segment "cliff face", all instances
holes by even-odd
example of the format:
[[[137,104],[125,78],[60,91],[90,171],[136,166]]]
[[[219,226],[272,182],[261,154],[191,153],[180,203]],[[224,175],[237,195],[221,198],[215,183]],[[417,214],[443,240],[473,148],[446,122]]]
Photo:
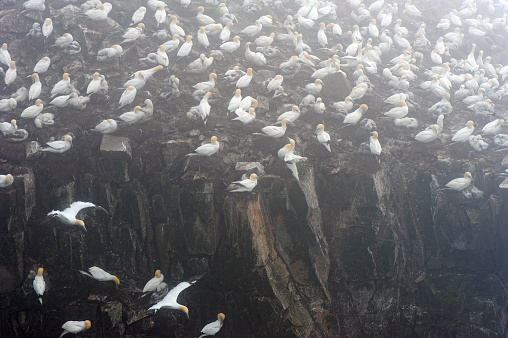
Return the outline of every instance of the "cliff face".
[[[346,336],[460,334],[506,336],[506,258],[508,217],[507,195],[497,187],[495,178],[476,166],[475,185],[485,192],[484,199],[466,199],[459,193],[439,190],[436,184],[467,168],[444,160],[436,160],[443,177],[437,177],[420,168],[386,159],[380,163],[369,155],[355,155],[349,164],[330,159],[310,162],[302,168],[300,183],[286,175],[267,174],[262,177],[255,193],[227,194],[224,189],[228,182],[222,176],[223,158],[187,158],[182,155],[191,149],[188,143],[146,140],[141,146],[150,145],[150,151],[132,151],[132,160],[97,152],[92,146],[86,161],[79,161],[76,153],[63,156],[50,155],[35,162],[25,162],[11,168],[16,180],[13,188],[0,191],[2,211],[1,223],[2,333],[8,336],[55,334],[60,323],[75,316],[89,318],[95,325],[89,334],[110,334],[114,332],[154,335],[174,329],[184,336],[198,331],[214,312],[227,313],[223,336]],[[179,298],[190,308],[190,322],[169,309],[154,316],[140,315],[147,306],[138,303],[139,290],[156,269],[161,269],[168,282],[205,274]],[[86,210],[84,218],[88,231],[69,227],[43,217],[48,210],[62,208],[76,200],[95,201],[109,212]],[[84,278],[76,270],[98,265],[117,275],[122,281],[119,289]],[[28,272],[44,265],[51,285],[41,306],[29,285]],[[60,168],[61,175],[55,177],[49,174]]]
[[[8,143],[0,137],[0,172],[14,174],[14,186],[0,190],[0,336],[56,336],[65,320],[92,320],[92,327],[81,336],[107,336],[118,335],[191,337],[220,312],[227,314],[220,337],[312,337],[507,336],[508,228],[508,191],[497,188],[501,180],[494,173],[508,168],[508,158],[494,151],[474,153],[464,144],[445,146],[451,137],[448,127],[431,145],[414,144],[412,131],[396,129],[391,122],[380,121],[384,131],[383,154],[378,158],[362,150],[369,133],[357,127],[331,128],[332,155],[316,142],[314,132],[317,123],[337,124],[337,117],[305,115],[287,133],[296,140],[301,153],[310,159],[299,167],[300,182],[296,181],[275,154],[287,140],[269,140],[251,135],[265,125],[261,121],[273,121],[283,107],[279,101],[267,98],[261,82],[276,73],[276,61],[255,75],[250,93],[261,103],[256,111],[259,120],[242,127],[217,109],[205,128],[200,121],[190,122],[184,114],[195,101],[187,92],[204,74],[185,75],[178,104],[155,98],[169,75],[185,67],[188,61],[173,60],[167,74],[156,74],[141,95],[154,98],[155,111],[153,119],[142,125],[126,126],[112,137],[95,134],[89,130],[116,108],[121,91],[111,90],[110,98],[93,98],[86,112],[49,108],[58,115],[58,127],[36,130],[31,121],[23,124],[32,137],[24,144]],[[75,88],[86,91],[87,77],[95,71],[107,72],[110,88],[119,88],[132,71],[140,69],[138,59],[153,51],[153,46],[127,45],[122,65],[95,63],[96,50],[121,40],[121,27],[111,18],[96,27],[72,20],[72,7],[52,3],[51,17],[82,42],[83,52],[72,58],[58,51],[52,56],[53,68],[43,79],[45,91],[59,80],[62,72],[70,71]],[[41,56],[44,44],[24,37],[34,20],[9,9],[0,16],[0,29],[9,41],[9,50],[20,59],[18,76],[23,79]],[[170,287],[187,278],[201,277],[180,295],[179,302],[189,307],[190,321],[178,311],[160,310],[155,316],[145,310],[151,305],[140,290],[159,268]],[[88,231],[67,226],[45,216],[53,209],[61,210],[76,200],[95,202],[107,211],[86,209],[81,213]],[[30,156],[31,141],[42,143],[70,132],[75,136],[72,149],[66,153]],[[475,186],[484,192],[467,198],[460,193],[439,189],[447,182],[467,171],[473,172]],[[245,172],[258,172],[260,179],[253,193],[226,193],[225,187]],[[120,288],[83,277],[78,271],[97,265],[121,278]],[[218,135],[222,150],[210,158],[184,157],[210,135]],[[115,7],[114,20],[127,27],[132,12],[145,1],[111,1]],[[31,272],[43,266],[48,287],[41,306],[33,290]],[[221,75],[242,57],[231,60],[214,60],[213,71]],[[214,94],[214,107],[225,107],[230,98],[229,88]],[[304,70],[288,81],[291,87],[301,86],[309,71]],[[365,97],[371,111],[384,109],[372,94]],[[448,118],[451,126],[463,123],[463,110]],[[420,94],[416,99],[422,107],[430,106],[432,99]],[[345,96],[327,88],[330,103]],[[189,20],[196,12],[182,9],[181,16]],[[292,102],[298,103],[301,97],[288,89]],[[0,2],[1,10],[13,4]],[[479,116],[480,124],[489,120]]]

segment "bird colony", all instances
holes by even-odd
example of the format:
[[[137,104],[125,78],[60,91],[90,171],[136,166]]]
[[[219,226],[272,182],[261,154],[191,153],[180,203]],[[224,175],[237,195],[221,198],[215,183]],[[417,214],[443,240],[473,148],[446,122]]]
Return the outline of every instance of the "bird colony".
[[[34,23],[22,43],[37,45],[37,63],[29,63],[8,48],[11,41],[0,42],[0,128],[5,142],[35,142],[35,152],[42,153],[35,160],[59,161],[63,153],[71,152],[104,134],[128,135],[137,130],[149,133],[150,123],[164,124],[169,121],[187,129],[187,135],[195,149],[184,160],[202,162],[228,152],[228,133],[241,133],[241,143],[258,145],[260,153],[276,155],[287,168],[288,179],[300,180],[300,175],[313,163],[348,152],[364,154],[377,164],[387,160],[393,143],[400,139],[411,139],[412,146],[431,154],[437,150],[474,157],[476,152],[491,152],[495,156],[508,148],[508,130],[505,123],[507,112],[499,109],[508,94],[508,67],[499,63],[499,39],[508,36],[508,0],[454,2],[456,7],[432,12],[433,17],[424,18],[421,8],[432,4],[425,1],[349,0],[342,2],[315,0],[233,0],[223,3],[212,0],[148,1],[121,21],[117,14],[122,9],[98,0],[68,1],[77,22],[99,29],[113,17],[123,25],[123,33],[109,36],[98,49],[86,45],[83,36],[74,36],[52,15],[68,7],[54,8],[49,0],[30,0],[11,4]],[[86,230],[84,221],[76,218],[83,208],[101,208],[90,202],[76,201],[63,211],[52,211],[48,214],[73,229]],[[449,198],[475,198],[474,174],[468,171],[444,185],[443,189],[454,190]],[[178,295],[192,285],[194,281],[180,283],[149,309],[156,311],[164,307],[182,311],[189,317],[189,309],[177,302]],[[246,173],[227,187],[227,192],[253,194],[263,173]],[[113,282],[118,288],[120,279],[94,265],[81,273],[100,282]],[[46,272],[41,266],[33,279],[33,288],[43,305]],[[65,322],[62,334],[81,332],[93,326],[89,320]],[[70,66],[75,58],[85,58],[86,83],[79,83]],[[222,327],[226,315],[219,313],[216,321],[205,326],[201,336],[215,335]],[[154,277],[145,285],[143,292],[155,292],[165,277],[157,270]],[[0,189],[14,189],[15,176],[4,172],[0,177]],[[306,146],[314,143],[317,150],[307,154],[297,150],[298,143]],[[64,117],[88,122],[68,126]],[[361,142],[351,142],[346,136],[363,134]],[[507,178],[499,187],[508,188]],[[51,139],[41,139],[50,133]]]

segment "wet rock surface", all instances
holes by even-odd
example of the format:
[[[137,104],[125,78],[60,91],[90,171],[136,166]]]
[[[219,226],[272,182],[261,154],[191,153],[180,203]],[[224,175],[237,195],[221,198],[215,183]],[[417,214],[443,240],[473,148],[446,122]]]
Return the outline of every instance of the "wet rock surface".
[[[82,18],[77,22],[72,21],[73,4],[51,9],[51,15],[60,18],[63,31],[69,31],[82,43],[83,51],[73,58],[54,50],[52,70],[44,75],[44,96],[67,70],[77,90],[85,91],[90,75],[97,70],[108,75],[110,101],[93,100],[85,111],[58,110],[58,127],[37,130],[29,120],[20,123],[31,134],[29,141],[43,143],[72,131],[76,136],[71,150],[63,155],[38,153],[27,143],[13,145],[0,138],[0,172],[12,172],[16,182],[8,189],[0,189],[0,335],[7,337],[26,336],[57,336],[64,321],[89,319],[94,324],[80,336],[192,337],[220,311],[227,315],[220,337],[313,337],[506,336],[508,292],[508,191],[497,188],[502,179],[494,173],[508,168],[508,160],[491,149],[479,154],[463,145],[447,145],[452,133],[448,127],[433,145],[413,143],[414,132],[394,128],[392,123],[377,119],[384,151],[380,158],[359,151],[370,134],[361,128],[330,128],[332,155],[315,141],[315,125],[324,121],[328,127],[337,123],[337,116],[303,115],[287,133],[297,141],[299,152],[310,159],[299,167],[300,182],[295,181],[275,153],[288,141],[266,139],[250,135],[275,118],[283,102],[267,97],[261,83],[277,69],[256,73],[255,82],[245,93],[259,99],[258,118],[251,126],[239,126],[222,112],[213,113],[205,129],[200,121],[189,121],[184,114],[195,101],[188,92],[193,83],[206,80],[208,74],[186,75],[177,103],[154,99],[155,117],[143,125],[124,126],[114,136],[95,134],[88,131],[115,109],[122,90],[118,89],[131,71],[141,69],[136,59],[152,51],[157,42],[126,45],[123,62],[97,63],[95,57],[96,50],[120,41],[121,27],[127,27],[132,13],[145,1],[114,1],[110,18],[99,27]],[[44,42],[24,37],[35,20],[17,13],[22,2],[1,3],[0,30],[18,62],[19,85],[43,55]],[[179,302],[189,307],[190,321],[181,312],[164,309],[154,315],[147,307],[161,299],[142,296],[141,289],[157,268],[161,270],[170,289],[181,281],[199,275],[204,277],[180,295]],[[108,211],[84,210],[80,215],[87,225],[87,232],[44,217],[53,209],[62,210],[75,200],[92,201]],[[462,194],[438,188],[465,171],[471,171],[485,198],[468,200]],[[156,74],[143,90],[142,98],[157,96],[168,77],[187,64],[172,57],[169,69]],[[229,194],[224,191],[229,183],[252,171],[261,176],[253,193]],[[76,271],[97,265],[121,278],[120,287],[92,280]],[[218,155],[208,158],[184,157],[212,135],[217,135],[222,145]],[[42,265],[51,281],[41,306],[32,288],[34,272]],[[343,78],[325,80],[324,98],[345,94]],[[214,63],[211,70],[220,75],[243,58],[235,55]],[[371,119],[385,109],[373,94],[361,101],[368,104]],[[226,106],[235,88],[222,88],[213,105]],[[291,86],[303,86],[311,73],[308,69],[286,80]],[[193,33],[194,10],[182,10],[172,4]],[[445,123],[460,125],[468,113],[458,107]],[[433,99],[421,94],[416,100],[422,107],[430,106]],[[271,11],[277,22],[284,22],[286,12]],[[376,80],[376,93],[388,94]],[[293,92],[292,100],[297,104],[302,93]],[[502,114],[507,106],[501,102],[496,106]],[[489,119],[478,116],[480,126]],[[339,10],[350,11],[343,3]]]

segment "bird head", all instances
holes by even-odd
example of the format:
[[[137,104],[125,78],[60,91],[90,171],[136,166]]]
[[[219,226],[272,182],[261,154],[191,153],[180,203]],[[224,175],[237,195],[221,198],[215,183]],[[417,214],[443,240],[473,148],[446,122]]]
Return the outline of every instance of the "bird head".
[[[91,326],[91,324],[90,320],[86,320],[85,322],[85,326],[88,330]]]
[[[315,85],[321,84],[322,86],[323,84],[323,83],[321,79],[316,79],[315,81]]]
[[[46,26],[47,25],[51,25],[52,24],[52,20],[49,18],[48,17],[45,21]]]
[[[377,139],[378,139],[378,132],[377,131],[373,131],[372,134],[372,138]]]
[[[251,69],[253,68],[248,68],[247,71],[247,75],[250,75],[248,76],[252,75],[253,70]]]
[[[185,306],[181,305],[180,308],[180,310],[184,312],[187,316],[190,320],[188,312],[188,308]]]
[[[105,8],[103,4],[98,4],[96,7],[96,8],[101,10],[105,10]]]
[[[324,124],[319,124],[316,129],[316,132],[320,131],[324,131]]]
[[[157,66],[153,68],[151,68],[155,71],[159,71],[163,69],[163,66],[161,65],[159,65]]]
[[[10,125],[15,125],[16,126],[17,121],[14,119],[12,119],[10,123],[12,124]],[[499,123],[502,124],[504,120],[500,119],[498,120],[502,121]]]
[[[65,134],[64,140],[67,142],[72,142],[73,139],[71,135],[67,134],[66,136]]]
[[[114,119],[107,119],[107,122],[111,123],[113,120]]]
[[[295,140],[291,138],[289,138],[290,145],[289,143],[290,147],[294,147],[295,145]]]
[[[186,38],[186,42],[191,42],[192,38],[191,34],[190,36],[189,34]]]
[[[504,124],[505,120],[503,119],[499,119],[498,122],[499,126],[500,125]],[[11,123],[12,125],[12,122]]]
[[[155,277],[160,278],[161,276],[161,271],[160,270],[156,270],[155,273]]]
[[[11,61],[10,63],[10,67],[11,69],[15,69],[16,67],[15,61]]]
[[[134,106],[134,112],[136,113],[140,113],[141,112],[142,114],[142,110],[140,106],[136,106],[135,108]]]
[[[210,80],[213,79],[217,79],[217,75],[215,73],[211,73],[209,76]]]
[[[473,179],[471,173],[469,172],[467,172],[464,174],[464,178],[468,178],[472,180]]]
[[[86,232],[86,228],[84,222],[81,220],[77,220],[76,219],[75,224],[81,226],[85,229]]]
[[[240,37],[239,36],[235,36],[233,39],[233,42],[237,43],[240,39]]]
[[[157,6],[158,10],[164,10],[164,4],[158,4]]]
[[[217,142],[217,137],[216,136],[212,136],[211,139],[211,143],[214,144]]]
[[[43,268],[39,268],[38,271],[37,276],[41,277],[43,274],[44,269]]]
[[[199,30],[199,33],[203,34],[204,32],[205,34],[205,27],[201,26]]]
[[[32,79],[35,81],[36,81],[40,78],[39,77],[37,73],[35,73],[31,75]]]
[[[13,175],[9,174],[7,175],[6,176],[4,182],[7,183],[9,183],[11,181],[12,177],[12,176]]]
[[[209,99],[212,94],[210,93],[212,92],[207,92],[204,97],[204,98]]]
[[[223,313],[219,313],[217,316],[217,318],[223,320],[221,321],[225,320],[225,315]]]
[[[470,121],[467,122],[467,127],[473,127],[474,123],[474,122],[470,120]]]
[[[255,111],[255,108],[251,107],[250,109],[249,107],[249,112],[248,113],[249,115],[253,115]]]
[[[300,112],[299,107],[297,105],[293,105],[292,107],[292,111],[295,112]]]
[[[290,120],[286,118],[284,118],[281,123],[284,127],[288,122],[290,122]]]
[[[433,124],[431,127],[433,130],[437,132],[439,130],[439,126],[437,124]]]
[[[230,28],[234,26],[234,23],[231,21],[229,21],[226,25],[226,27]]]
[[[197,9],[199,13],[203,13],[204,11],[204,7],[203,6],[199,6]]]
[[[126,91],[130,91],[136,89],[132,86],[130,86],[126,88]],[[140,76],[142,76],[141,72],[140,74],[139,72]]]
[[[62,78],[64,79],[62,80],[68,80],[69,78],[69,74],[68,73],[64,73]]]
[[[145,27],[146,26],[142,23],[139,23],[137,27],[141,29],[144,29]]]
[[[118,277],[114,276],[112,276],[113,281],[117,284],[115,285],[120,285],[120,279],[119,281]]]
[[[38,106],[42,104],[42,100],[41,99],[37,99],[35,102],[35,105]]]
[[[99,78],[100,74],[101,73],[95,72],[93,75],[93,79],[96,80]]]
[[[249,49],[249,47],[251,43],[250,42],[246,42],[245,45],[245,49]]]
[[[258,102],[257,100],[254,100],[252,104],[254,108],[257,108],[259,103]]]
[[[362,104],[360,107],[361,110],[364,111],[364,112],[368,110],[368,106],[366,104]]]
[[[254,173],[253,172],[250,176],[250,180],[254,180],[257,179],[257,175]]]
[[[235,92],[235,96],[241,96],[241,89],[236,89]]]
[[[325,23],[323,22],[320,23],[320,28],[324,29],[325,27]]]
[[[165,52],[166,51],[166,47],[164,45],[160,45],[159,49],[161,52]]]
[[[406,106],[406,104],[405,100],[399,100],[396,102],[396,106],[403,107],[401,106]]]

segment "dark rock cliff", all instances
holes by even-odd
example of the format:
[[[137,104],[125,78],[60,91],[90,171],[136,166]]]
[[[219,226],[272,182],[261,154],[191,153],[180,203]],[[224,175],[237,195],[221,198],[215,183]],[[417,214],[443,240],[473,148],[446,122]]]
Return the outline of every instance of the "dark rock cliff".
[[[504,337],[508,335],[508,190],[499,189],[499,178],[493,173],[508,168],[508,159],[495,152],[471,153],[462,145],[444,146],[451,134],[443,133],[437,143],[427,146],[413,143],[410,131],[393,131],[398,137],[388,138],[392,125],[385,124],[384,154],[379,158],[357,151],[369,133],[353,127],[332,131],[332,156],[314,140],[313,130],[321,118],[305,115],[298,122],[298,131],[287,130],[310,160],[300,167],[300,183],[294,179],[275,155],[286,140],[272,141],[249,135],[261,126],[245,127],[230,123],[230,117],[218,116],[205,128],[186,119],[185,112],[193,98],[182,97],[178,104],[156,101],[154,119],[145,124],[126,127],[120,134],[128,142],[130,155],[107,147],[115,140],[88,131],[111,109],[104,102],[92,102],[86,112],[58,110],[59,130],[38,129],[26,122],[32,140],[47,141],[51,135],[73,132],[76,137],[70,152],[26,159],[26,144],[11,144],[0,138],[0,171],[14,174],[15,185],[0,191],[0,333],[2,337],[58,335],[65,320],[90,319],[94,325],[80,336],[193,336],[220,311],[227,315],[220,337],[376,337],[447,337],[451,336]],[[55,72],[46,76],[48,83],[55,83],[63,70],[71,71],[78,89],[86,88],[85,74],[108,67],[110,88],[119,88],[128,70],[138,69],[137,58],[147,52],[136,45],[127,50],[126,66],[93,64],[97,41],[109,47],[121,30],[112,19],[97,37],[79,36],[84,27],[66,26],[85,43],[82,52],[69,63],[65,55],[55,55]],[[159,268],[170,286],[191,277],[203,276],[178,299],[189,308],[190,320],[178,311],[160,310],[155,316],[146,311],[150,304],[141,297],[141,289]],[[31,65],[41,56],[36,51],[43,45],[29,44],[24,36],[32,21],[8,25],[4,18],[4,31],[12,53],[20,55],[20,78],[30,74]],[[83,210],[87,232],[45,218],[49,210],[62,209],[77,200],[94,202],[107,210]],[[259,162],[265,171],[253,193],[229,194],[224,189],[243,172],[234,170],[237,162]],[[484,198],[468,199],[459,193],[438,188],[467,170],[473,173],[475,186],[484,192]],[[220,154],[209,158],[185,157],[201,140],[217,134],[222,144]],[[91,280],[77,272],[97,264],[120,278],[120,287]],[[31,287],[30,272],[42,266],[50,284],[41,305]],[[272,120],[281,104],[258,94],[260,117]],[[124,25],[138,3],[134,2],[114,17]],[[220,75],[230,65],[228,60],[213,64]],[[215,103],[224,106],[230,96],[228,90]],[[202,76],[188,76],[186,86],[197,82]],[[112,92],[111,106],[115,105],[121,92]],[[258,81],[252,95],[263,91]],[[158,87],[153,82],[148,89],[156,94]],[[167,74],[155,74],[161,83]]]

